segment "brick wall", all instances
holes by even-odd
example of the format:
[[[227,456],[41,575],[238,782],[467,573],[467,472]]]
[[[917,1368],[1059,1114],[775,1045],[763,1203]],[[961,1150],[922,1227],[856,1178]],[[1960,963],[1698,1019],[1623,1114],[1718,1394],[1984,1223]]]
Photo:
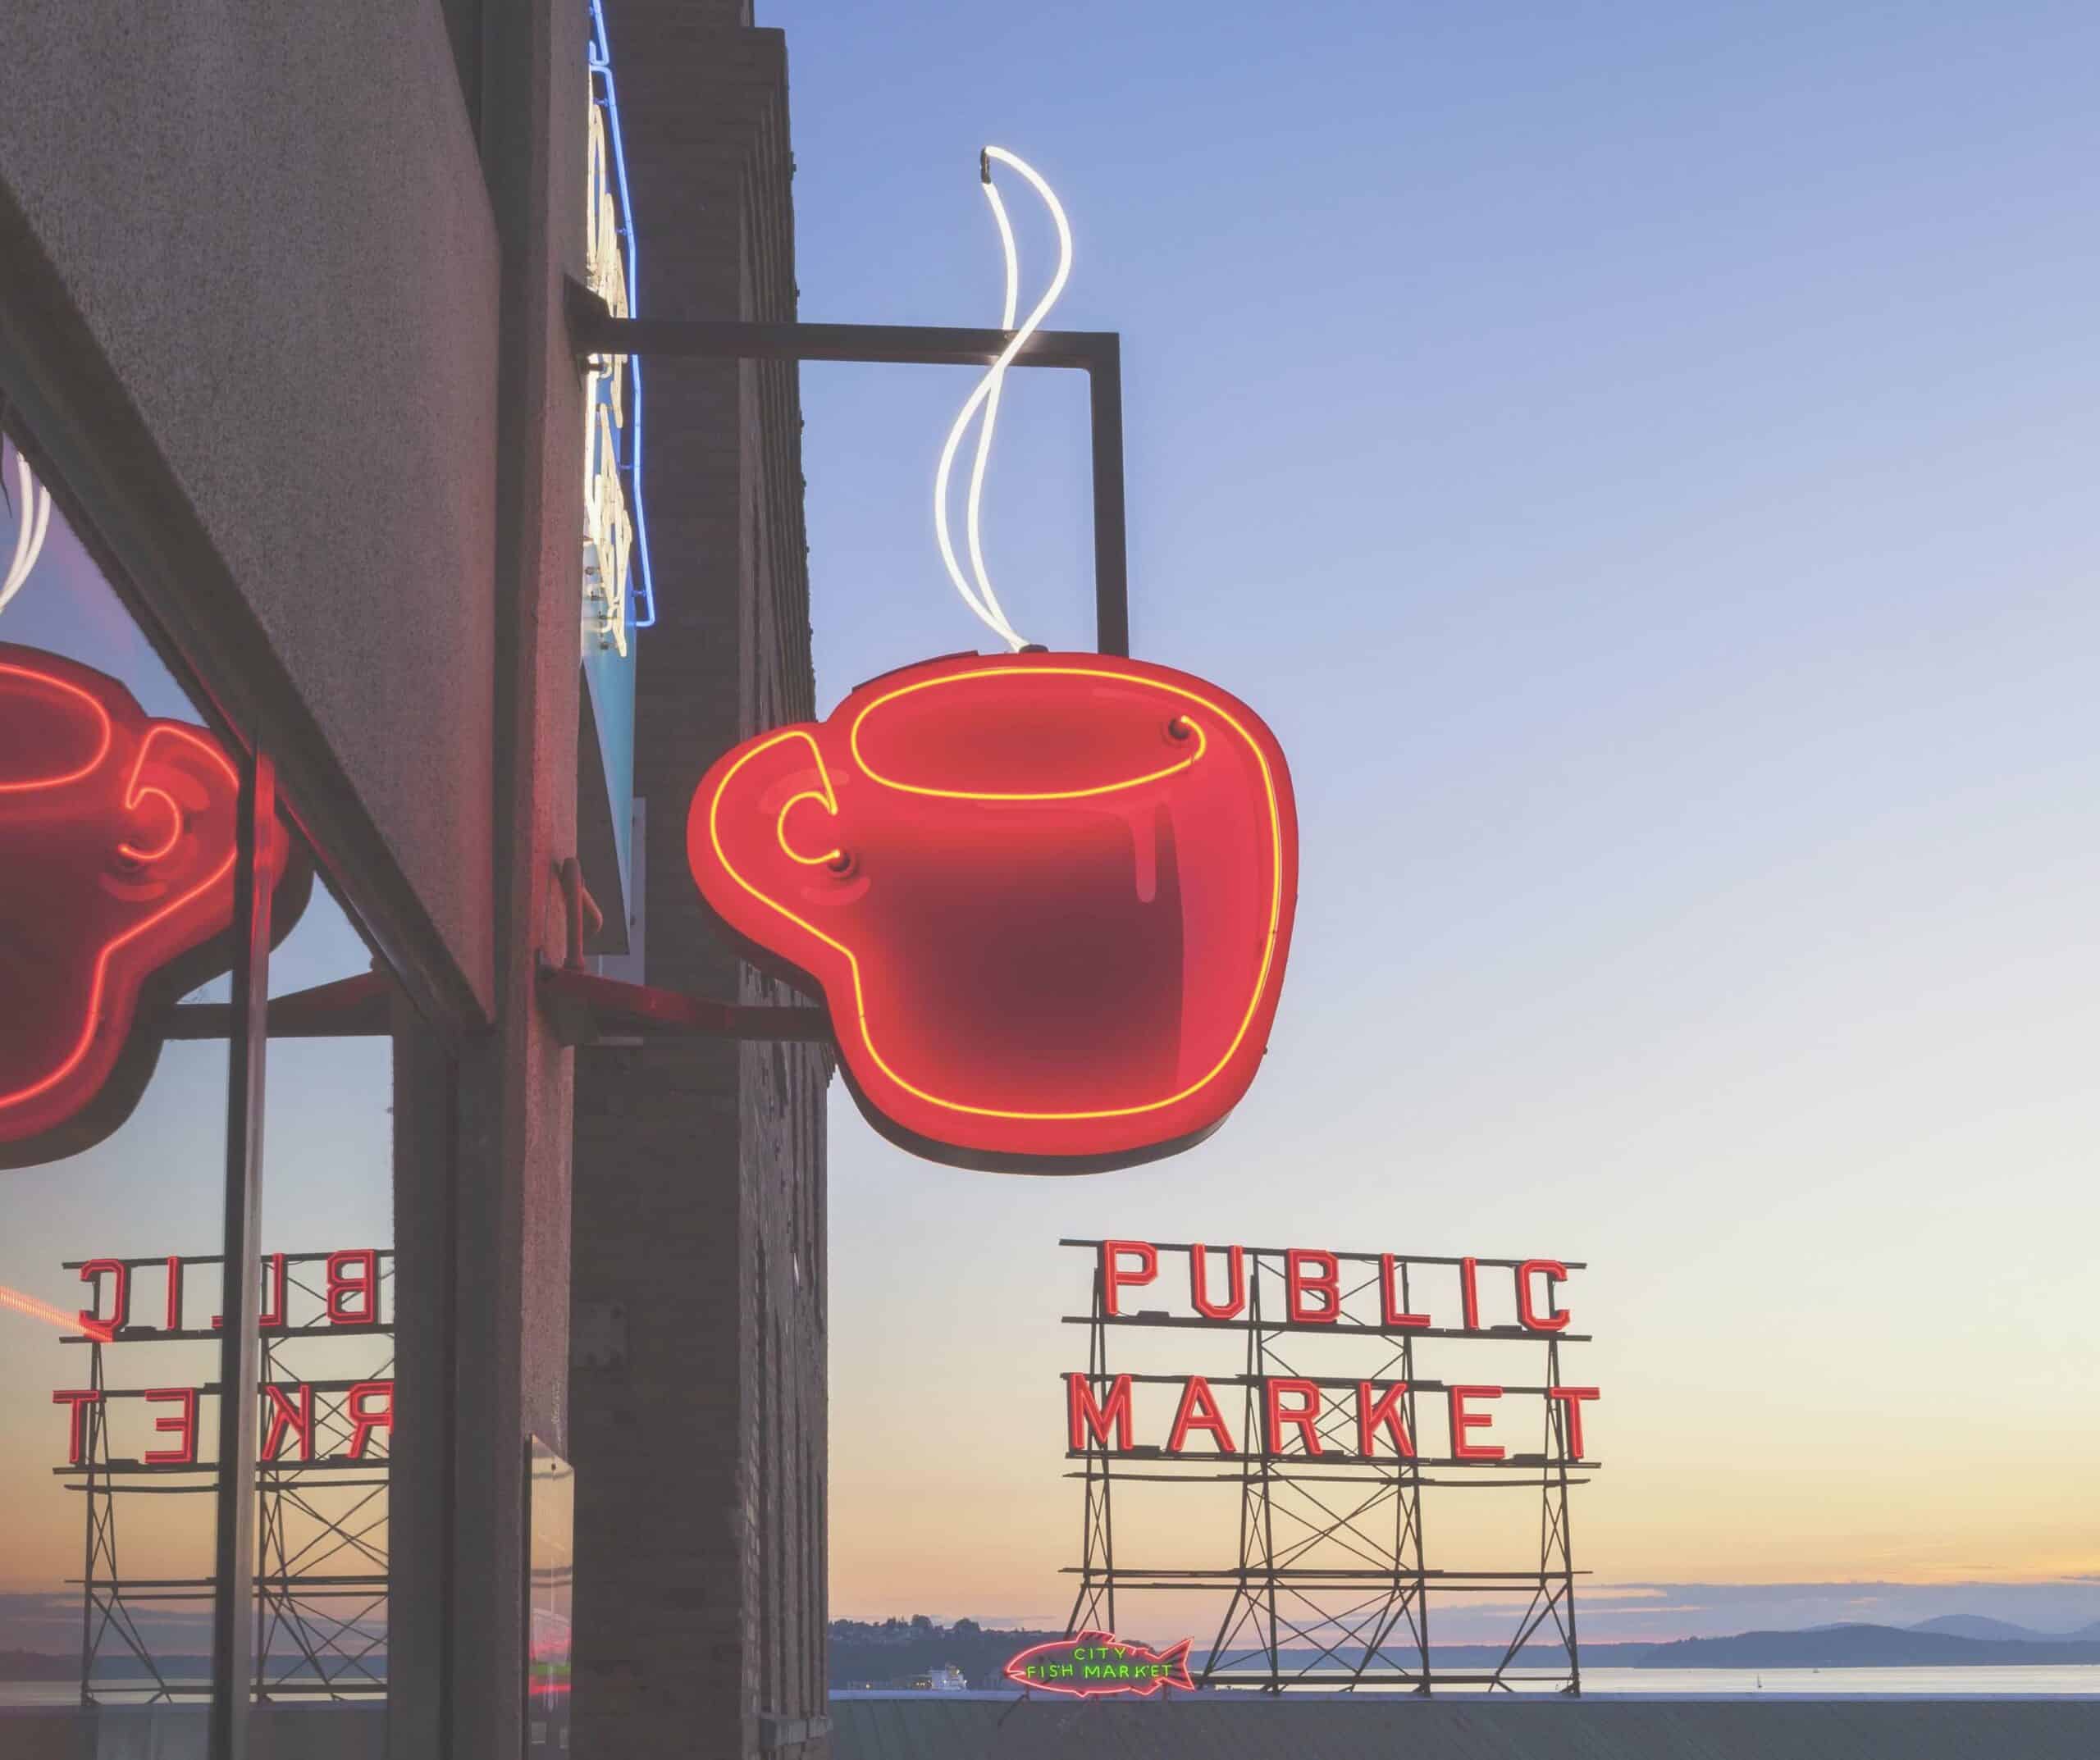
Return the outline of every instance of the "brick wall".
[[[825,1054],[812,1047],[686,1042],[578,1052],[575,1136],[573,1449],[578,1475],[575,1752],[585,1760],[666,1756],[828,1756],[825,1728]],[[636,793],[648,802],[646,978],[651,984],[751,1001],[795,1000],[742,964],[716,934],[684,867],[684,814],[703,769],[724,747],[753,732],[813,713],[797,390],[792,366],[654,360],[646,367],[646,490],[660,622],[639,638]],[[649,315],[784,319],[796,313],[784,45],[734,0],[606,0],[641,258],[638,308]]]

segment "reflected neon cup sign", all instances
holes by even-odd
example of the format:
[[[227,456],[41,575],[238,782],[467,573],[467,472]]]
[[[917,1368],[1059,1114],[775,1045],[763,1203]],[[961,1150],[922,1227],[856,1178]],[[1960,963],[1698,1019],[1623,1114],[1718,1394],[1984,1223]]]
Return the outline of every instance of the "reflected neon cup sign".
[[[822,992],[832,1015],[844,1073],[864,1115],[891,1140],[930,1158],[995,1171],[1081,1172],[1128,1165],[1185,1150],[1213,1132],[1249,1088],[1266,1049],[1288,957],[1297,882],[1297,828],[1288,768],[1275,736],[1244,703],[1191,675],[1121,657],[1028,652],[932,660],[856,687],[825,721],[775,729],[729,751],[703,777],[687,821],[687,856],[701,891],[757,962]]]
[[[145,716],[123,684],[92,668],[40,650],[0,643],[0,1167],[79,1151],[121,1124],[149,1076],[158,1042],[135,1028],[145,1004],[167,1001],[227,967],[234,892],[238,774],[218,741],[203,727]],[[274,825],[262,863],[282,882],[292,861],[282,825]]]

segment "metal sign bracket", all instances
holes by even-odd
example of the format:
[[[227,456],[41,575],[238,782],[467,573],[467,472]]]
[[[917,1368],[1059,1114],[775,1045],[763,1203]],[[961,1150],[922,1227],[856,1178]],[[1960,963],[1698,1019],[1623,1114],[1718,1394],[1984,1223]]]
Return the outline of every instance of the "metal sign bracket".
[[[567,957],[558,964],[542,951],[538,959],[536,990],[559,1042],[567,1046],[588,1045],[609,1037],[701,1037],[756,1042],[831,1042],[833,1030],[828,1010],[819,1006],[733,1004],[597,975],[584,964],[583,942],[599,910],[582,881],[580,861],[572,855],[556,871],[563,901],[568,944]]]
[[[580,367],[618,355],[741,360],[990,366],[1012,340],[1006,331],[926,326],[615,317],[600,295],[572,276],[566,280],[566,317],[573,353]],[[582,966],[582,916],[590,906],[573,860],[564,866],[563,884],[570,917],[570,955],[559,964],[541,955],[538,992],[564,1045],[589,1044],[607,1036],[689,1036],[737,1040],[829,1042],[833,1034],[824,1008],[741,1005],[597,976]],[[1120,334],[1115,332],[1042,331],[1032,335],[1011,365],[1082,370],[1089,376],[1098,651],[1127,658],[1130,638]]]
[[[600,297],[572,277],[567,280],[566,313],[572,344],[579,365],[614,355],[932,365],[991,365],[1012,340],[1007,331],[927,326],[614,317]],[[1097,645],[1101,654],[1129,656],[1130,638],[1120,334],[1115,332],[1038,331],[1010,363],[1016,367],[1072,368],[1087,372],[1089,382]]]

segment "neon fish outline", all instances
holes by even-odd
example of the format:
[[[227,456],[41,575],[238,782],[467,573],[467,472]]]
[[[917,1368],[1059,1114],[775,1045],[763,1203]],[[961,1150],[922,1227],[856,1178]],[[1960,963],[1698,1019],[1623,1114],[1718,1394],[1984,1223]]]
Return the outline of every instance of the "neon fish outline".
[[[1006,1679],[1027,1689],[1052,1692],[1083,1698],[1123,1695],[1148,1698],[1169,1686],[1194,1690],[1187,1662],[1193,1639],[1185,1639],[1160,1653],[1098,1630],[1087,1630],[1029,1648],[1009,1660],[1003,1671]],[[1133,1666],[1150,1670],[1144,1676],[1089,1677],[1076,1671],[1090,1667],[1112,1667]],[[1048,1667],[1052,1664],[1037,1659],[1061,1657],[1071,1673],[1047,1676],[1029,1675],[1029,1667]],[[1078,1653],[1094,1648],[1117,1652],[1114,1660],[1082,1661]]]

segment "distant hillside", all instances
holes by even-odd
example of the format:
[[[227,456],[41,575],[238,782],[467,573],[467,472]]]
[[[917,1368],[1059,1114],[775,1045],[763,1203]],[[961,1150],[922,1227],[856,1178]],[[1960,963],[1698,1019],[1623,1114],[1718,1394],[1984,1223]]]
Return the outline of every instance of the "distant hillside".
[[[1975,1639],[1880,1626],[1854,1625],[1791,1632],[1758,1632],[1661,1644],[1622,1642],[1584,1644],[1580,1650],[1584,1669],[1614,1668],[1664,1669],[1683,1668],[1752,1669],[2100,1664],[2100,1643],[2062,1639],[2024,1641]],[[1434,1666],[1449,1670],[1492,1668],[1502,1661],[1502,1645],[1439,1644],[1431,1647]],[[1533,1644],[1524,1652],[1518,1666],[1530,1668],[1558,1667],[1565,1661],[1560,1651]],[[1317,1653],[1300,1648],[1281,1653],[1285,1670],[1311,1662]],[[1192,1660],[1199,1668],[1203,1659],[1200,1648]]]
[[[2100,1665],[2100,1642],[2077,1639],[2002,1640],[1868,1625],[1854,1625],[1810,1631],[1744,1633],[1730,1637],[1684,1639],[1664,1644],[1585,1646],[1584,1657],[1595,1666],[1718,1668],[1810,1668],[1933,1666]]]
[[[79,1674],[79,1656],[64,1657],[18,1649],[0,1650],[0,1681],[53,1681],[77,1680]]]
[[[951,1627],[937,1626],[929,1621],[871,1622],[836,1621],[829,1627],[829,1685],[834,1688],[908,1686],[912,1678],[935,1667],[952,1667],[962,1671],[972,1687],[991,1688],[1001,1685],[1004,1664],[1025,1648],[1061,1638],[1063,1632],[986,1630],[966,1618]]]
[[[1988,1616],[1955,1613],[1919,1622],[1905,1628],[1911,1631],[1942,1633],[1952,1635],[1990,1640],[2054,1641],[2061,1635],[2076,1637],[2078,1634],[2060,1635],[2044,1632]]]
[[[1991,1639],[1947,1631],[1855,1624],[1800,1631],[1757,1632],[1660,1644],[1621,1643],[1585,1644],[1581,1653],[1586,1668],[1764,1669],[2033,1665],[2100,1665],[2100,1633],[2092,1637]],[[1023,1648],[1064,1635],[1060,1632],[984,1630],[966,1619],[951,1627],[893,1620],[881,1625],[836,1621],[830,1628],[830,1683],[833,1687],[903,1686],[934,1667],[960,1668],[974,1688],[1001,1686],[1004,1663]],[[1431,1650],[1435,1667],[1468,1671],[1494,1667],[1504,1654],[1500,1644],[1436,1644]],[[1558,1667],[1560,1654],[1534,1646],[1525,1652],[1520,1667]],[[1314,1662],[1315,1652],[1286,1648],[1279,1659],[1287,1671]],[[1121,1634],[1156,1648],[1185,1634]],[[1190,1662],[1200,1671],[1207,1647],[1200,1638]]]

